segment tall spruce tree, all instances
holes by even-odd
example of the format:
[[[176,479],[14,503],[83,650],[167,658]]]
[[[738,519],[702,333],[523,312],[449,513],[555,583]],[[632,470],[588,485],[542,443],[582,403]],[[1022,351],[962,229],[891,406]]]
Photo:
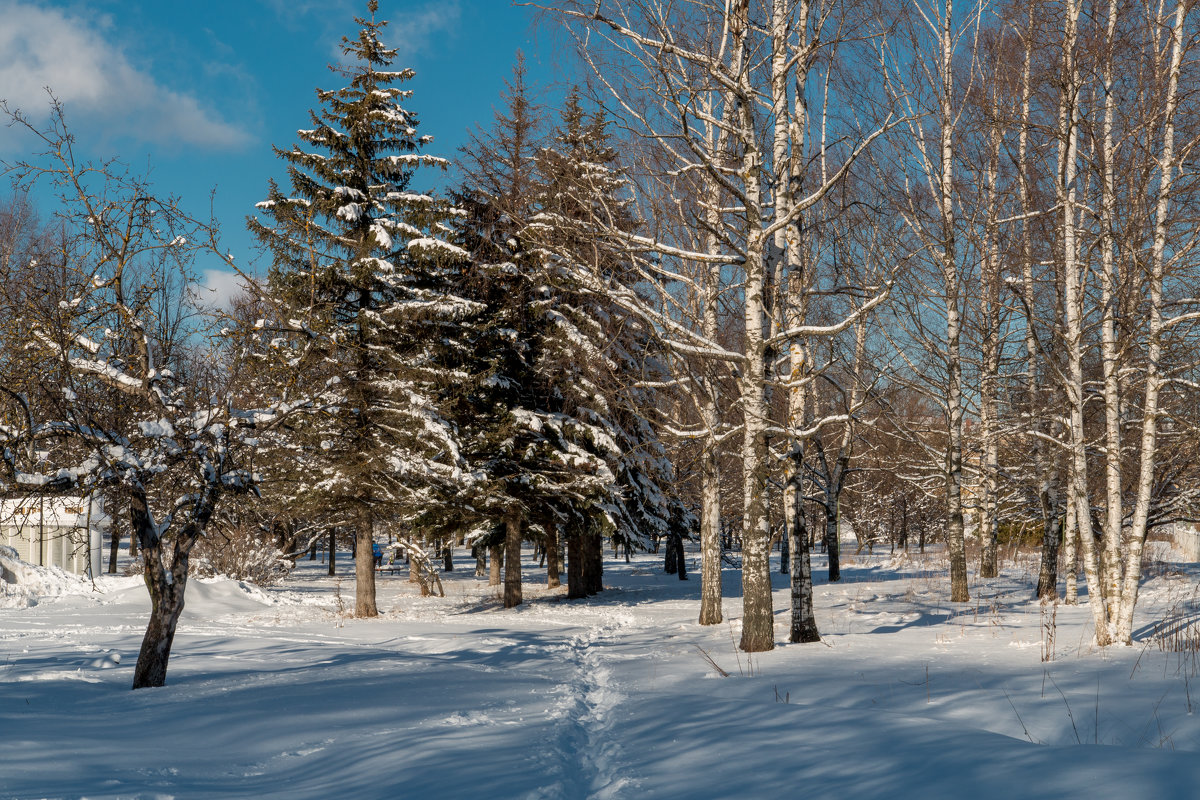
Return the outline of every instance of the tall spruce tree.
[[[565,411],[600,430],[611,443],[610,470],[614,477],[603,500],[604,526],[582,517],[568,536],[568,548],[577,550],[587,594],[600,589],[599,553],[601,528],[620,541],[632,544],[667,537],[671,552],[678,556],[692,517],[669,489],[674,482],[674,470],[650,417],[666,400],[654,385],[669,383],[669,374],[652,331],[639,319],[626,313],[613,297],[631,292],[637,273],[623,244],[596,233],[600,230],[635,232],[638,226],[616,148],[612,145],[604,112],[586,113],[577,90],[569,94],[552,145],[539,153],[539,211],[529,227],[544,262],[547,284],[553,288],[547,351],[540,368],[556,378]],[[687,578],[678,557],[675,572]]]
[[[297,131],[301,144],[274,151],[286,164],[291,191],[286,194],[272,180],[268,199],[258,205],[261,215],[248,221],[250,229],[273,255],[270,289],[284,304],[277,317],[289,332],[290,361],[307,382],[320,414],[313,415],[310,435],[319,442],[314,472],[321,476],[312,489],[356,528],[356,616],[376,616],[374,569],[370,555],[376,514],[414,508],[464,479],[454,427],[439,411],[439,395],[453,379],[446,372],[457,357],[459,323],[479,308],[451,291],[467,254],[444,238],[454,210],[447,203],[410,189],[420,166],[445,168],[446,160],[421,153],[432,137],[417,135],[417,115],[399,105],[412,95],[400,86],[413,77],[412,70],[390,70],[397,52],[384,46],[379,36],[387,22],[375,19],[379,4],[370,0],[368,18],[355,18],[361,29],[355,38],[343,37],[341,48],[349,63],[330,69],[349,81],[343,89],[316,91],[321,110],[310,112],[313,128]]]
[[[615,480],[608,463],[617,456],[615,443],[603,428],[566,412],[562,382],[571,376],[546,369],[555,334],[555,295],[539,252],[532,247],[525,232],[528,219],[536,212],[538,177],[536,171],[540,116],[528,93],[521,61],[507,86],[504,110],[498,113],[492,130],[475,135],[463,154],[462,166],[466,179],[458,200],[467,213],[462,226],[464,243],[472,255],[472,269],[464,291],[488,310],[474,321],[469,335],[473,357],[457,401],[464,457],[478,479],[469,492],[469,505],[485,517],[503,522],[505,549],[505,605],[521,603],[519,544],[535,527],[551,550],[556,546],[558,526],[601,515],[604,500]]]

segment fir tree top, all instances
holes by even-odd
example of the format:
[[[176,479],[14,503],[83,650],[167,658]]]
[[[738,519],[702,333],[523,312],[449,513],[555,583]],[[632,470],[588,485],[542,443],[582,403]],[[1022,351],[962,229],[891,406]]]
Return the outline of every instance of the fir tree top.
[[[349,80],[344,89],[317,89],[320,111],[309,111],[313,127],[296,132],[301,142],[288,150],[273,148],[277,156],[287,163],[291,194],[286,196],[272,180],[268,199],[257,206],[271,221],[251,218],[249,228],[275,256],[276,266],[308,263],[308,272],[338,271],[357,285],[394,274],[411,276],[421,270],[395,262],[411,260],[408,250],[462,257],[462,253],[441,238],[442,223],[450,211],[445,203],[409,189],[419,166],[447,167],[447,160],[420,152],[433,138],[418,134],[418,115],[399,104],[410,99],[412,92],[399,86],[414,77],[411,69],[391,70],[397,51],[383,45],[379,34],[387,23],[374,17],[378,3],[370,2],[371,18],[355,18],[361,27],[357,38],[343,37],[340,49],[351,59],[348,64],[331,66],[331,70]]]

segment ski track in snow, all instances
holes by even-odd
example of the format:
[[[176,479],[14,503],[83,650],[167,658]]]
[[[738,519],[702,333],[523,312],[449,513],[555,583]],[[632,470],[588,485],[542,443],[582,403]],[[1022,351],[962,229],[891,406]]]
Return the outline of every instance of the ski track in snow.
[[[613,732],[614,716],[625,698],[613,676],[612,666],[604,654],[604,647],[632,624],[632,615],[615,613],[551,649],[562,658],[567,670],[566,676],[553,691],[560,697],[552,712],[558,720],[553,736],[545,742],[544,760],[551,762],[542,766],[557,780],[531,796],[539,800],[616,800],[629,794],[638,784],[624,765],[622,746]]]

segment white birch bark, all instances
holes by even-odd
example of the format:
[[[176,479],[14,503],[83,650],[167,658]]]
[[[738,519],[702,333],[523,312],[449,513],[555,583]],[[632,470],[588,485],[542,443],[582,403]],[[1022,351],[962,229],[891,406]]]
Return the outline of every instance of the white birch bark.
[[[1064,87],[1060,99],[1058,115],[1058,180],[1056,184],[1057,198],[1061,207],[1064,322],[1063,330],[1067,364],[1064,386],[1068,401],[1069,469],[1070,502],[1074,505],[1097,643],[1103,647],[1111,642],[1109,619],[1103,600],[1097,550],[1094,544],[1089,508],[1087,446],[1084,418],[1085,388],[1083,368],[1084,331],[1082,282],[1077,247],[1077,189],[1076,185],[1079,133],[1078,93],[1080,84],[1076,56],[1079,0],[1066,0],[1061,65]]]
[[[766,437],[769,420],[767,397],[766,330],[769,323],[766,300],[765,230],[763,226],[762,156],[756,145],[753,105],[755,96],[746,51],[750,33],[749,0],[736,0],[731,17],[731,34],[735,43],[735,69],[738,137],[743,153],[740,171],[745,207],[744,303],[743,309],[745,361],[741,375],[740,388],[744,427],[742,452],[744,485],[743,550],[743,618],[740,648],[748,653],[774,649],[773,616],[769,562],[770,533],[767,504],[767,488],[769,469]]]
[[[701,416],[706,435],[704,450],[701,456],[701,604],[698,622],[702,625],[718,624],[723,621],[722,601],[721,516],[719,450],[718,432],[720,424],[717,384],[709,375],[701,387]],[[718,308],[721,280],[721,266],[715,263],[703,266],[705,279],[702,315],[702,334],[706,340],[716,341],[718,334]],[[712,180],[704,180],[707,228],[704,238],[704,251],[714,256],[721,251],[716,232],[720,225],[718,206],[719,188]],[[708,124],[705,139],[715,161],[725,149],[724,129],[718,132],[715,125]],[[709,102],[709,116],[715,118],[715,110]]]
[[[1116,149],[1113,132],[1116,101],[1114,82],[1115,34],[1119,10],[1118,0],[1109,0],[1103,69],[1104,116],[1102,126],[1101,159],[1102,172],[1100,249],[1101,259],[1099,282],[1101,294],[1101,346],[1104,387],[1105,435],[1105,480],[1106,512],[1103,534],[1105,557],[1101,560],[1102,576],[1109,619],[1114,617],[1119,596],[1122,564],[1120,557],[1123,514],[1120,360],[1116,321],[1115,248],[1116,202],[1114,164]]]
[[[954,199],[954,124],[956,117],[954,102],[953,62],[954,50],[953,0],[945,0],[940,27],[940,110],[940,173],[937,185],[937,198],[941,220],[941,254],[946,308],[947,418],[948,423],[945,480],[947,512],[947,542],[950,560],[951,603],[969,601],[965,547],[962,482],[963,421],[964,411],[962,381],[960,300],[960,277],[957,259]]]
[[[980,578],[993,578],[997,576],[996,546],[998,529],[999,417],[998,387],[1001,349],[999,285],[1001,278],[998,220],[999,198],[999,165],[1003,138],[1000,124],[997,92],[994,85],[989,100],[991,109],[988,135],[989,139],[988,160],[985,172],[985,206],[982,289],[980,300],[980,318],[982,326],[980,395],[979,410],[982,447],[979,510],[981,549]]]
[[[1077,555],[1078,527],[1075,518],[1075,508],[1072,495],[1068,494],[1068,499],[1065,523],[1065,536],[1063,552],[1063,557],[1065,569],[1065,602],[1069,605],[1075,605],[1078,601],[1078,559]]]
[[[1116,623],[1115,638],[1118,643],[1131,644],[1133,618],[1142,570],[1142,559],[1150,511],[1157,458],[1159,403],[1164,377],[1162,366],[1163,304],[1163,285],[1167,246],[1168,222],[1175,167],[1175,127],[1183,49],[1182,42],[1185,7],[1183,0],[1176,0],[1170,31],[1170,52],[1166,92],[1163,100],[1162,147],[1158,163],[1160,180],[1155,212],[1155,220],[1149,279],[1149,321],[1147,359],[1142,414],[1142,433],[1139,451],[1140,463],[1135,504],[1125,560],[1125,574]],[[1159,23],[1165,27],[1165,19]]]

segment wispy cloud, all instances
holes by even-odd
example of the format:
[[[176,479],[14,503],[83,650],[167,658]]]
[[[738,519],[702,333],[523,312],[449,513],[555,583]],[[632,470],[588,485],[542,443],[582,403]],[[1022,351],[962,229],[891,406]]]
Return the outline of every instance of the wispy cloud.
[[[432,46],[439,35],[453,32],[461,21],[461,8],[459,0],[433,0],[417,10],[396,15],[390,22],[384,40],[386,45],[397,48],[399,59],[410,58]]]
[[[396,48],[400,67],[409,66],[406,62],[435,44],[439,36],[452,33],[462,20],[461,0],[426,0],[420,3],[409,0],[382,0],[376,18],[389,21],[382,37],[385,45]],[[352,37],[356,34],[353,19],[365,15],[365,4],[356,0],[266,0],[284,25],[299,28],[298,21],[301,17],[318,19],[322,37],[327,41],[332,62],[338,63],[344,60],[341,42],[342,36]]]
[[[239,147],[251,139],[245,131],[226,121],[194,96],[167,87],[150,75],[134,66],[121,48],[105,36],[112,33],[101,21],[19,0],[0,0],[0,96],[35,120],[48,108],[47,88],[66,105],[70,119],[81,115],[102,121],[109,134],[158,143],[181,144],[217,149]]]

